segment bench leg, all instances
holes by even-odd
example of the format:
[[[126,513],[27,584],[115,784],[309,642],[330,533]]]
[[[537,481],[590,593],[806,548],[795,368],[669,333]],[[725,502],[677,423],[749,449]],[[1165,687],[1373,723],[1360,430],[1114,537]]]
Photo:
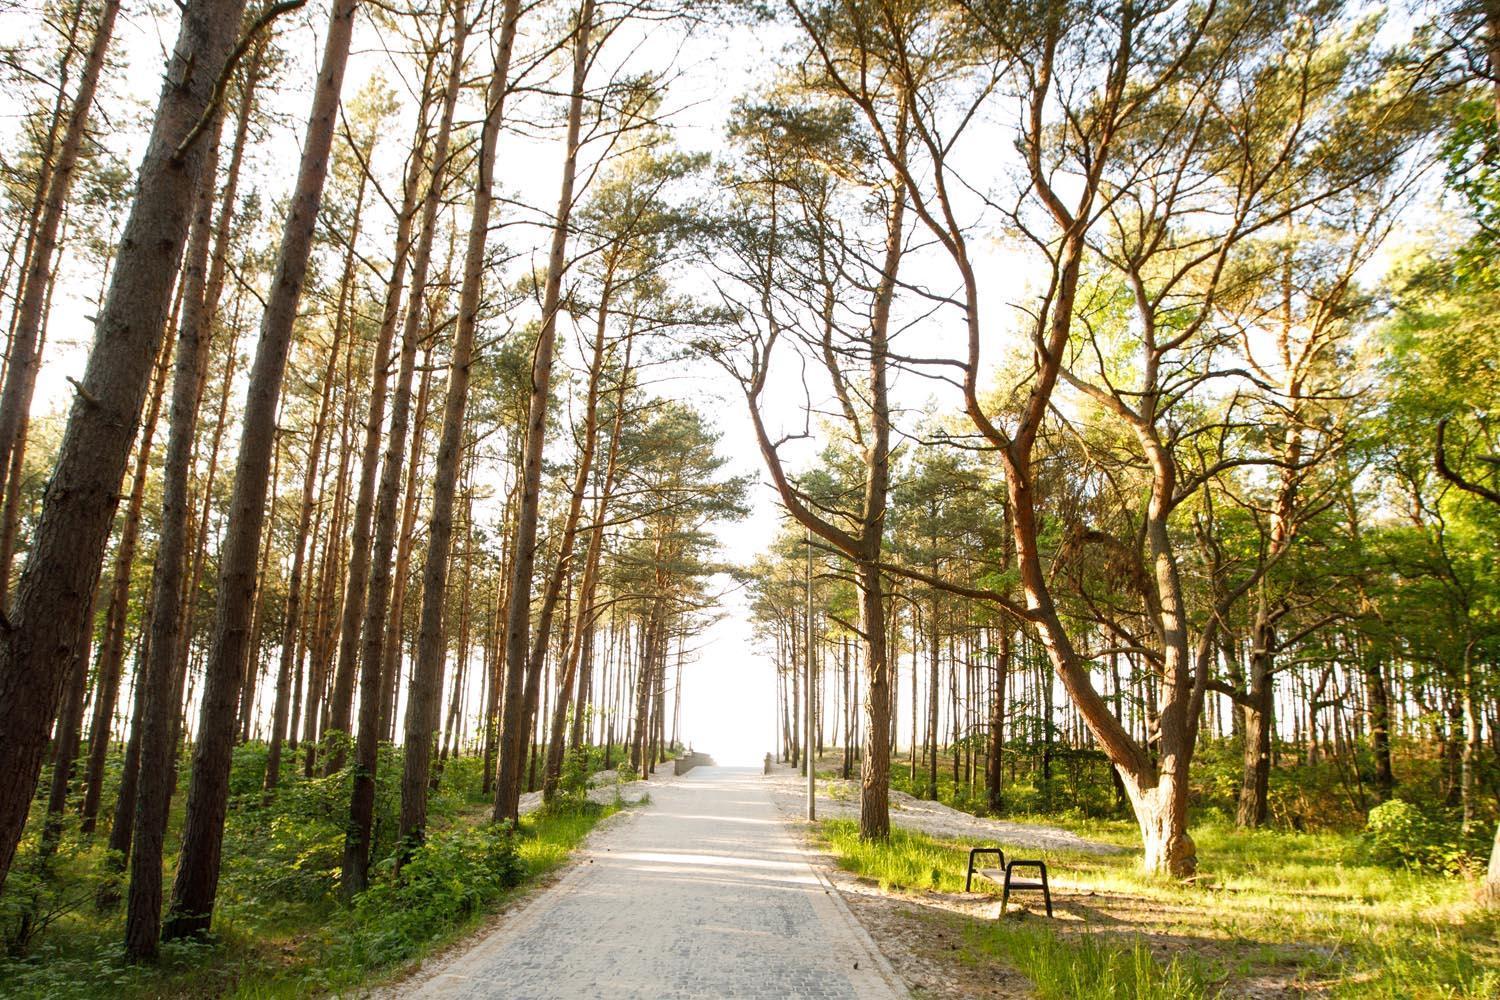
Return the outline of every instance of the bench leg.
[[[964,892],[967,893],[971,891],[971,887],[973,872],[973,859],[971,858],[969,863],[968,870],[966,874],[966,879]]]
[[[1047,915],[1051,919],[1053,916],[1052,902],[1050,896],[1050,888],[1045,869],[1042,874],[1042,885]]]
[[[1007,878],[1004,884],[1002,894],[1002,904],[1000,914],[1003,918],[1006,912],[1008,903],[1008,896],[1010,891],[1009,878]]]

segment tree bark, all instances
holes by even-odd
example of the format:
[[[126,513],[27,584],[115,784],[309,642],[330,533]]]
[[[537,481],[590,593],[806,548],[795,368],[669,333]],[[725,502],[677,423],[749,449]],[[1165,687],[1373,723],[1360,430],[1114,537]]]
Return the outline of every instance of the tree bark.
[[[1241,706],[1244,722],[1244,764],[1236,816],[1237,826],[1250,828],[1262,826],[1267,821],[1269,777],[1271,766],[1271,743],[1274,730],[1274,688],[1272,680],[1272,659],[1276,641],[1275,629],[1266,619],[1266,613],[1262,597],[1251,634],[1250,674],[1248,695]]]
[[[82,833],[93,833],[103,792],[104,772],[124,663],[127,623],[135,555],[154,436],[166,382],[168,354],[163,348],[143,425],[131,487],[116,549],[105,639],[97,666],[94,705],[80,826]]]
[[[1391,797],[1395,784],[1391,754],[1390,728],[1391,722],[1390,697],[1382,665],[1372,650],[1365,649],[1361,661],[1370,709],[1370,742],[1375,765],[1374,783],[1378,795],[1383,802]]]
[[[350,561],[344,588],[335,678],[354,677],[359,660],[359,643],[369,584],[376,481],[380,466],[382,430],[389,383],[389,370],[396,329],[401,317],[401,306],[429,131],[425,115],[439,49],[435,44],[427,54],[421,91],[423,112],[417,122],[393,244],[393,255],[372,367],[372,387],[367,409],[360,475],[353,515]],[[373,782],[377,742],[362,750],[357,740],[349,832],[346,841],[341,883],[347,897],[364,888],[368,861],[367,851],[359,850],[357,832],[367,830],[371,820],[359,818],[363,808],[373,809],[373,783],[370,788],[370,805],[362,808],[361,767],[369,768],[368,780]],[[360,740],[364,734],[364,705],[372,685],[379,698],[379,671],[369,683],[361,671]],[[463,50],[461,4],[451,48],[453,65],[462,65]],[[400,426],[404,440],[405,422]]]
[[[218,612],[206,675],[182,847],[165,936],[175,939],[208,931],[217,889],[233,739],[233,724],[238,681],[248,656],[248,630],[274,438],[277,404],[321,202],[345,65],[350,45],[356,0],[335,0],[293,196],[248,387],[240,445],[218,587]]]
[[[519,12],[519,0],[505,0],[499,49],[485,97],[486,111],[481,136],[455,337],[450,357],[450,372],[439,444],[436,454],[417,653],[409,688],[400,823],[404,854],[424,839],[431,743],[446,649],[443,615],[452,532],[452,515],[456,482],[463,456],[463,437],[473,349],[485,269],[485,256],[491,213],[496,152],[509,82],[511,55]]]
[[[583,91],[590,60],[590,36],[593,26],[594,0],[583,0],[573,30],[573,68],[567,124],[567,143],[543,299],[542,327],[532,360],[531,385],[515,542],[516,556],[506,626],[506,679],[499,769],[493,813],[495,820],[517,820],[526,740],[522,724],[522,675],[539,667],[539,658],[531,647],[530,618],[540,501],[541,466],[546,436],[546,416],[554,358],[556,332],[570,216],[573,205],[580,134]],[[535,647],[545,653],[552,607],[556,600],[558,587],[552,585],[545,594]],[[559,566],[565,566],[570,553],[559,548]]]
[[[603,542],[603,526],[617,471],[617,461],[625,408],[625,395],[630,375],[632,337],[627,333],[624,360],[619,375],[618,395],[604,474],[592,515],[571,645],[566,651],[553,716],[543,783],[544,802],[554,798],[561,771],[567,710],[572,699],[573,687],[593,625],[593,606]],[[564,529],[563,552],[570,552],[596,448],[598,395],[606,353],[606,335],[608,312],[612,289],[607,277],[596,317],[594,351],[590,369],[582,437],[583,444],[575,477],[567,522]],[[574,730],[581,728],[582,699],[575,708]],[[561,555],[558,570],[562,571],[565,564]]]
[[[200,121],[208,114],[243,11],[243,0],[188,0],[169,66],[110,286],[95,325],[95,342],[72,406],[6,632],[0,643],[0,889],[9,870],[37,780],[49,727],[61,698],[98,577],[127,459],[166,319],[170,296],[194,201],[182,192],[195,191],[205,158]]]
[[[60,839],[72,780],[81,743],[82,720],[88,676],[88,656],[94,616],[92,612],[85,619],[84,634],[80,641],[79,650],[71,671],[53,742],[53,767],[45,823],[39,845],[39,854],[45,858],[54,851]]]
[[[125,953],[130,961],[152,960],[157,955],[162,899],[162,863],[168,810],[175,771],[172,766],[174,722],[179,709],[174,684],[178,647],[185,624],[183,593],[186,578],[192,453],[211,345],[211,319],[215,306],[206,289],[218,135],[217,123],[200,189],[188,268],[184,277],[184,315],[178,334],[163,475],[162,509],[147,621],[148,647],[138,683],[139,707],[136,718],[139,779],[131,815],[130,878],[125,931]]]
[[[939,708],[940,692],[940,644],[935,603],[929,611],[928,655],[929,653],[927,716],[927,764],[928,768],[926,797],[935,801],[938,797]]]
[[[999,624],[999,638],[994,677],[994,689],[991,694],[989,729],[989,749],[986,776],[986,794],[988,809],[998,815],[1003,809],[1003,766],[1004,730],[1007,682],[1010,670],[1012,627],[1008,621]]]
[[[405,483],[390,593],[390,611],[383,625],[382,662],[383,717],[382,728],[389,740],[394,742],[402,655],[411,651],[404,649],[406,629],[406,596],[410,578],[410,560],[415,540],[414,535],[420,497],[429,408],[435,339],[429,341],[423,356],[423,370],[417,394],[415,416],[405,478]]]
[[[346,899],[367,888],[374,815],[375,785],[384,693],[382,687],[383,619],[390,586],[389,560],[394,534],[401,465],[404,454],[416,346],[414,309],[400,355],[397,394],[392,410],[391,445],[385,453],[380,482],[378,519],[374,499],[390,354],[400,313],[401,290],[418,204],[423,208],[422,228],[410,296],[413,306],[421,301],[446,162],[453,109],[468,27],[462,2],[454,6],[454,29],[448,75],[428,189],[419,200],[428,123],[420,122],[396,235],[396,252],[376,349],[375,376],[369,407],[360,482],[355,509],[351,558],[343,610],[337,675],[354,668],[345,664],[358,657],[361,620],[366,641],[359,663],[360,704],[351,791],[350,817],[344,846],[341,887]]]

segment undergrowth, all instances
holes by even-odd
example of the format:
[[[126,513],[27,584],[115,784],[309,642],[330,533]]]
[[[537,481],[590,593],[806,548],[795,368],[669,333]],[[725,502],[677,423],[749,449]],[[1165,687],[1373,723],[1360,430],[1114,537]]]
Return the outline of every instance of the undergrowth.
[[[573,792],[602,762],[580,756],[569,763],[566,792],[553,806],[523,818],[518,826],[492,825],[478,758],[450,758],[430,802],[428,839],[397,873],[394,859],[400,751],[382,748],[371,886],[348,904],[340,900],[338,885],[349,774],[307,778],[292,770],[270,804],[261,801],[259,773],[264,767],[264,749],[250,743],[237,750],[218,904],[211,940],[164,943],[157,963],[138,967],[124,962],[121,949],[123,913],[118,905],[101,909],[94,904],[98,887],[112,875],[100,839],[66,835],[43,884],[55,895],[40,899],[50,919],[24,954],[0,958],[0,996],[57,1000],[103,997],[221,996],[255,1000],[346,992],[378,983],[465,934],[537,878],[556,869],[599,821],[622,807],[620,802],[600,806]],[[15,905],[25,894],[7,890],[4,903]],[[174,800],[173,828],[180,822],[181,794]],[[169,887],[173,859],[169,854],[165,871]],[[0,907],[0,923],[16,917]]]

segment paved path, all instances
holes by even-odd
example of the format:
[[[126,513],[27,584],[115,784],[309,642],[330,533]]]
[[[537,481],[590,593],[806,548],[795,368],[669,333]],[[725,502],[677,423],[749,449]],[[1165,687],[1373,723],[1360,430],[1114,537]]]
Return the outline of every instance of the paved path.
[[[770,782],[753,769],[697,768],[683,778],[652,789],[652,803],[616,818],[592,836],[574,869],[505,922],[503,926],[437,970],[416,995],[433,998],[684,1000],[691,998],[778,998],[891,1000],[906,993],[836,893],[813,868],[770,800]]]

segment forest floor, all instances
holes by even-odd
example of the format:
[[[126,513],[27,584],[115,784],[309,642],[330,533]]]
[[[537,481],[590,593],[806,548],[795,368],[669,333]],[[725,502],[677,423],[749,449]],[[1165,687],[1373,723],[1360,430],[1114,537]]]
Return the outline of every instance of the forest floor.
[[[1157,880],[1140,874],[1138,836],[1130,822],[1059,817],[1059,825],[1007,822],[976,817],[892,791],[891,842],[877,847],[858,840],[857,784],[819,779],[819,827],[804,830],[831,870],[830,878],[916,997],[1072,1000],[1121,997],[1198,998],[1500,998],[1500,919],[1473,906],[1473,881],[1375,866],[1362,858],[1357,834],[1241,831],[1222,821],[1208,820],[1193,825],[1203,871],[1190,883]],[[967,850],[984,843],[1048,862],[1056,919],[1047,920],[1038,894],[1013,895],[1007,917],[1000,918],[998,890],[987,885],[963,892]],[[772,776],[778,802],[789,816],[801,815],[806,787],[789,767]]]

